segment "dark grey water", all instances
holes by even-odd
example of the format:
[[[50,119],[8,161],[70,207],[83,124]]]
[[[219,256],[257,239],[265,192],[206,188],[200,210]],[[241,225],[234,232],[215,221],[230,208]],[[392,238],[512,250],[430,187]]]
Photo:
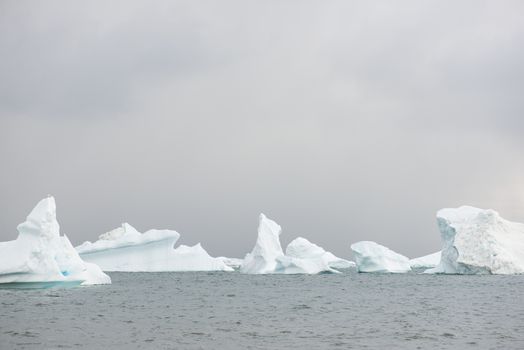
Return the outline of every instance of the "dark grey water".
[[[340,275],[290,275],[255,276],[236,273],[112,273],[113,285],[62,289],[32,290],[0,290],[0,349],[33,349],[66,348],[99,349],[107,348],[126,349],[286,349],[293,348],[314,349],[349,348],[416,349],[524,349],[524,276],[465,276],[383,275],[348,273]]]

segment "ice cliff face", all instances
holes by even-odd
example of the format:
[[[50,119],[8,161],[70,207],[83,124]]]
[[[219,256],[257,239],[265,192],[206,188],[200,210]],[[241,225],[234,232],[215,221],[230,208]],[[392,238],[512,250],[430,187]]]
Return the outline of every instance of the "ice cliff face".
[[[343,269],[352,267],[356,266],[354,262],[343,259],[337,257],[333,254],[324,250],[324,249],[302,237],[298,237],[290,243],[286,248],[286,255],[290,257],[302,259],[320,259],[324,261],[331,267],[337,269]]]
[[[60,228],[56,218],[56,205],[53,197],[48,197],[39,202],[23,223],[18,226],[19,235],[16,240],[0,243],[0,283],[50,283],[101,284],[107,284],[111,283],[110,277],[103,273],[98,266],[84,262],[79,256],[66,236],[60,236]]]
[[[284,255],[280,242],[281,227],[275,222],[267,218],[264,214],[260,214],[257,241],[251,253],[247,254],[240,268],[240,272],[251,274],[270,274],[274,273],[285,274],[314,274],[322,272],[337,272],[328,266],[327,262],[321,259],[305,259],[294,257]]]
[[[429,273],[472,274],[524,274],[524,224],[516,223],[505,220],[494,210],[485,210],[467,206],[454,209],[442,209],[437,214],[437,219],[442,241],[442,255],[440,263],[436,268],[425,271]]]
[[[388,248],[371,241],[361,241],[351,245],[351,249],[355,258],[356,265],[359,272],[391,273],[402,273],[409,272],[411,269],[408,258],[393,251]]]
[[[121,227],[99,236],[99,240],[93,243],[87,241],[75,248],[85,261],[96,263],[105,271],[149,272],[172,271],[232,271],[233,269],[225,264],[221,259],[212,257],[198,244],[192,247],[182,245],[174,250],[174,246],[180,237],[178,232],[170,230],[150,230],[144,233],[139,232],[129,224],[124,223]]]

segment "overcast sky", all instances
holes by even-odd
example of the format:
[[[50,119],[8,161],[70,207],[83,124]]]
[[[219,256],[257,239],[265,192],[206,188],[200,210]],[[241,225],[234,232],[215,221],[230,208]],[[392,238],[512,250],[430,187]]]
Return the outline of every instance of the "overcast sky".
[[[282,244],[300,235],[343,257],[351,257],[349,244],[361,240],[374,240],[410,257],[438,251],[441,243],[434,216],[438,209],[466,204],[498,210],[505,218],[524,222],[524,1],[119,1],[2,1],[0,10],[0,240],[15,239],[17,226],[39,200],[49,194],[55,195],[60,228],[76,246],[127,221],[141,231],[151,228],[172,228],[181,233],[181,244],[202,243],[210,254],[243,257],[255,244],[259,212],[264,213],[283,226]]]

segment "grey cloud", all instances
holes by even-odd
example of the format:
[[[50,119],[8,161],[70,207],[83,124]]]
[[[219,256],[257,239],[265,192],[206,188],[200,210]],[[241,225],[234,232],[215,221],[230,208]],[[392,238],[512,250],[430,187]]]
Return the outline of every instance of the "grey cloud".
[[[347,2],[166,2],[77,3],[59,2],[3,2],[0,14],[0,50],[0,160],[2,165],[0,239],[14,238],[16,226],[40,198],[50,193],[56,195],[61,226],[75,244],[91,239],[126,220],[143,230],[153,227],[178,229],[184,243],[201,242],[214,255],[243,256],[255,241],[258,212],[264,212],[284,226],[283,243],[301,234],[342,256],[349,256],[349,243],[370,238],[412,256],[437,250],[440,244],[434,216],[438,208],[466,204],[495,208],[510,219],[524,221],[524,188],[522,156],[522,67],[524,24],[521,3],[481,4],[474,2],[412,2],[405,6],[384,2],[363,3]]]

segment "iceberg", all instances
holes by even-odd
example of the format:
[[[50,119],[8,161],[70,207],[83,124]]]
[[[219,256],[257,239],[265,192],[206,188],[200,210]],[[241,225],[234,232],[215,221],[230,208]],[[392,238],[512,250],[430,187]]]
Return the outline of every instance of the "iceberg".
[[[339,258],[330,252],[325,251],[323,248],[313,243],[302,237],[298,237],[288,244],[286,248],[286,255],[290,257],[304,259],[320,259],[325,261],[331,268],[340,269],[345,269],[350,268],[355,266],[354,262]]]
[[[266,217],[264,214],[260,214],[257,240],[252,252],[246,255],[240,269],[242,273],[260,274],[273,273],[277,267],[277,258],[285,256],[284,255],[279,238],[282,230],[280,226],[275,222]]]
[[[283,252],[279,238],[282,231],[281,227],[275,222],[266,217],[264,214],[260,214],[259,221],[257,241],[251,253],[248,253],[244,259],[240,268],[241,272],[249,274],[316,274],[322,272],[338,272],[327,265],[327,262],[322,259],[305,259],[287,256]]]
[[[393,251],[386,247],[371,241],[362,241],[350,245],[354,255],[358,272],[379,273],[402,273],[409,272],[411,269],[408,258]]]
[[[64,284],[77,285],[111,284],[110,277],[101,271],[98,266],[83,261],[72,245],[66,235],[61,236],[59,224],[56,218],[56,206],[55,199],[51,196],[40,201],[27,217],[26,221],[16,227],[19,234],[16,240],[0,243],[0,283],[19,284],[30,284],[38,286],[47,286]]]
[[[175,249],[170,258],[170,263],[173,268],[171,271],[233,271],[233,268],[227,265],[222,259],[211,257],[203,247],[199,243],[193,246],[181,245]]]
[[[294,258],[287,256],[279,256],[277,259],[277,264],[275,269],[274,274],[308,274],[331,273],[338,273],[340,272],[330,267],[324,260],[320,259],[306,259]]]
[[[441,257],[441,253],[439,250],[438,252],[424,256],[416,258],[410,260],[410,265],[412,269],[419,269],[426,268],[424,269],[432,268],[436,267],[440,262]]]
[[[463,207],[443,209],[437,212],[437,221],[442,241],[442,256],[438,266],[424,272],[429,273],[464,274],[524,274],[524,224],[511,222],[502,218],[498,212],[490,209],[486,210],[468,206]]]
[[[100,235],[98,240],[93,243],[88,241],[75,248],[84,261],[95,263],[105,271],[144,272],[183,271],[234,271],[231,267],[227,266],[222,259],[211,257],[199,243],[192,247],[181,245],[177,249],[173,248],[180,237],[178,232],[170,230],[160,230],[152,229],[142,234],[126,222],[122,226],[107,233]]]

